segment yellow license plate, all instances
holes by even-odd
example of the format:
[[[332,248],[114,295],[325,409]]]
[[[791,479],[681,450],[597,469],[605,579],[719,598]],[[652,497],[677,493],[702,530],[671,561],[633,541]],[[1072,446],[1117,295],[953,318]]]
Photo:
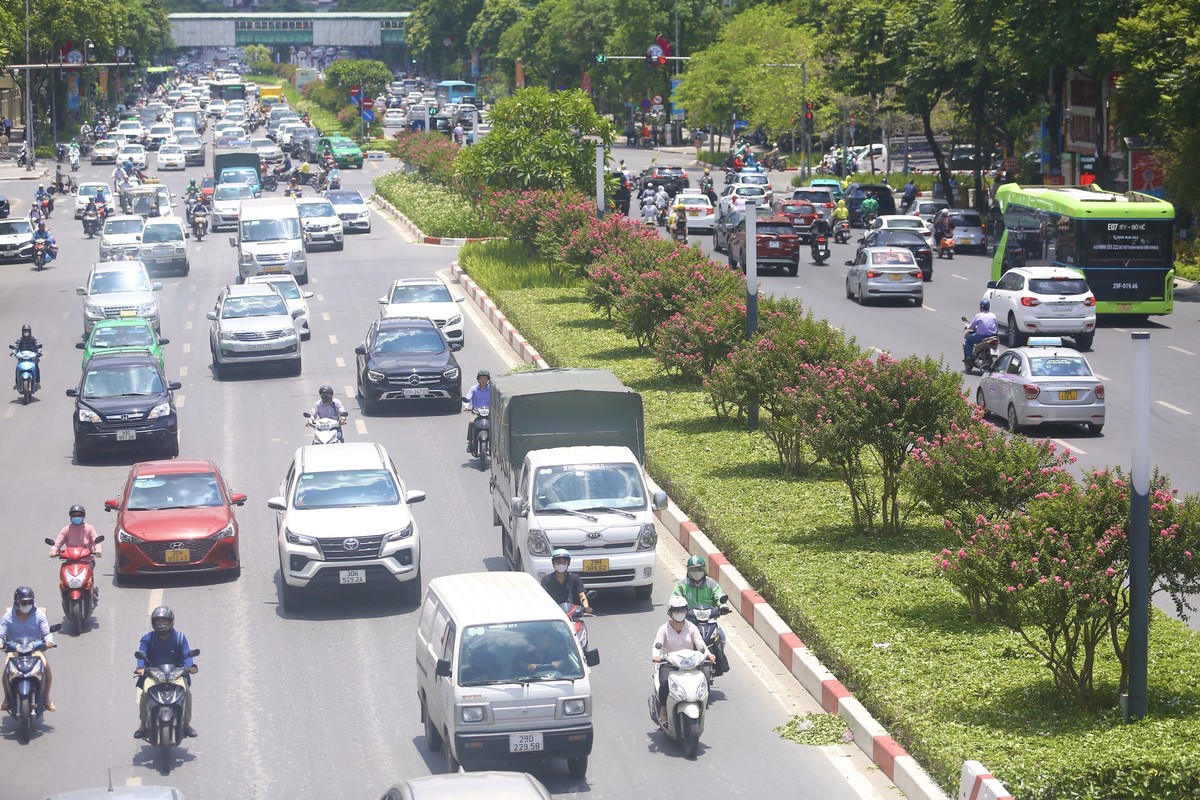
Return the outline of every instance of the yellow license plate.
[[[281,274],[286,270],[282,267],[276,266],[269,266],[271,267],[266,267],[261,271],[265,274]]]
[[[586,573],[609,572],[609,559],[585,559],[583,562],[583,571]]]
[[[1117,303],[1117,310],[1120,312],[1131,312],[1133,309],[1133,305],[1130,303]]]
[[[902,273],[888,273],[889,280],[894,281],[899,281],[903,280],[904,276]]]
[[[168,563],[185,563],[190,561],[190,550],[185,549],[166,550],[165,561]]]
[[[1060,400],[1065,401],[1074,401],[1078,399],[1078,394],[1077,390],[1059,391]]]
[[[700,211],[694,210],[689,210],[687,213],[689,217],[695,217],[699,216]]]
[[[136,316],[136,311],[127,309],[120,311],[120,317],[125,318],[131,318]]]

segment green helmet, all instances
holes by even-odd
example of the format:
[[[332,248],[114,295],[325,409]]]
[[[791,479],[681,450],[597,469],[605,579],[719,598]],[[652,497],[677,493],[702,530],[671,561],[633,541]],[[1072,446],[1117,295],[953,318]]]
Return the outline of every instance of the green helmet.
[[[706,569],[706,561],[702,556],[696,555],[689,558],[686,563],[686,568],[690,569],[695,568]]]

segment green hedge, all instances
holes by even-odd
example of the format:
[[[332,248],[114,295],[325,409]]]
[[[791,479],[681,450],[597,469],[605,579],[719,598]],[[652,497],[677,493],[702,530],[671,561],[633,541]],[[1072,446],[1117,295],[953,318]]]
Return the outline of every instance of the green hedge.
[[[405,215],[425,234],[438,237],[485,237],[494,235],[491,226],[480,221],[469,202],[463,195],[442,185],[397,170],[377,179],[375,183],[375,191]]]
[[[820,468],[807,479],[781,477],[772,445],[762,436],[714,419],[706,393],[682,380],[663,376],[657,364],[589,307],[580,289],[536,285],[528,257],[505,243],[466,245],[459,255],[464,268],[492,295],[509,319],[552,364],[611,369],[642,394],[645,406],[648,465],[654,476],[733,561],[799,635],[952,796],[965,759],[979,759],[1022,800],[1061,798],[1181,800],[1200,796],[1200,761],[1193,754],[1200,731],[1200,695],[1195,689],[1200,637],[1155,610],[1151,632],[1150,719],[1132,727],[1122,724],[1116,711],[1084,713],[1056,694],[1045,669],[1011,630],[972,622],[964,601],[933,569],[933,556],[945,543],[944,531],[932,520],[910,522],[903,537],[855,537],[850,531],[849,504],[843,484]],[[1115,696],[1117,676],[1108,664],[1100,673],[1098,688]],[[499,277],[521,273],[520,289]]]

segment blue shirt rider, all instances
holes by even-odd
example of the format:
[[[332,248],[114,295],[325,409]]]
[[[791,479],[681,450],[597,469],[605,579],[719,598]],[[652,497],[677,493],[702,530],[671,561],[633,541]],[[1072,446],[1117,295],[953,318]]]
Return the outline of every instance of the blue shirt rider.
[[[341,401],[334,397],[333,388],[327,384],[319,388],[319,399],[313,406],[310,412],[310,418],[307,425],[312,427],[317,419],[334,419],[339,421],[338,436],[338,442],[344,442],[342,427],[347,420],[348,414]]]

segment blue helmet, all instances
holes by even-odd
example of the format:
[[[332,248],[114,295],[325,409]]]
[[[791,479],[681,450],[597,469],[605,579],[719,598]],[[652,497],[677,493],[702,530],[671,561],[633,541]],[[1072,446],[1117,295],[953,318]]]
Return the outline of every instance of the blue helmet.
[[[985,312],[990,310],[990,300],[986,298],[982,298],[979,304],[980,311]]]

